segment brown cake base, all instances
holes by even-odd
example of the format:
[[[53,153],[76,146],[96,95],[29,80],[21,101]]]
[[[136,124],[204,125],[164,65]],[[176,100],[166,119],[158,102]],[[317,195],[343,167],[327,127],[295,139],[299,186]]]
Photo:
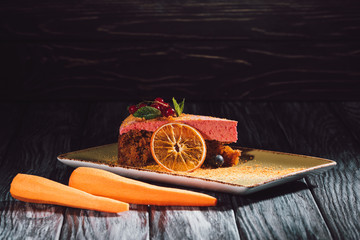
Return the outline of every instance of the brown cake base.
[[[156,163],[152,157],[150,147],[150,143],[152,132],[141,130],[142,131],[132,130],[128,132],[119,136],[118,139],[118,161],[120,165],[140,167]],[[206,140],[207,152],[206,158],[203,167],[211,167],[211,164],[209,164],[210,159],[217,155],[222,155],[224,159],[224,163],[222,167],[229,167],[238,164],[241,155],[241,151],[232,149],[231,147],[217,141]]]

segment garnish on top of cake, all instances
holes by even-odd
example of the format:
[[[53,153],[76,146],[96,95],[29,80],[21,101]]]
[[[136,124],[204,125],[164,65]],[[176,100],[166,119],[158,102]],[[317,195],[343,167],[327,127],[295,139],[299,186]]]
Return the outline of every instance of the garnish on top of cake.
[[[178,140],[173,136],[173,146],[167,142],[168,151],[180,156],[171,161],[193,161],[193,159],[184,157],[187,153],[180,150],[189,149],[184,144],[181,149],[179,139],[183,139],[185,135],[190,140],[197,136],[197,131],[204,140],[206,155],[205,160],[199,164],[206,168],[229,167],[238,164],[241,153],[241,151],[233,149],[226,144],[237,142],[237,121],[214,117],[189,114],[182,113],[184,106],[184,100],[179,104],[173,97],[173,103],[174,107],[172,107],[161,98],[157,98],[153,101],[146,101],[129,107],[128,109],[130,114],[122,123],[119,130],[118,147],[118,160],[120,165],[134,166],[139,167],[154,164],[156,160],[160,164],[154,150],[154,133],[166,124],[170,124],[172,129],[167,131],[174,132],[173,128],[182,129],[184,125],[196,130],[188,132],[193,136],[183,134],[181,138],[181,132],[176,132]],[[172,170],[171,166],[165,169]],[[191,171],[200,166],[195,166]],[[186,126],[184,129],[189,130]],[[198,157],[201,158],[201,153]],[[198,142],[196,144],[202,144]]]

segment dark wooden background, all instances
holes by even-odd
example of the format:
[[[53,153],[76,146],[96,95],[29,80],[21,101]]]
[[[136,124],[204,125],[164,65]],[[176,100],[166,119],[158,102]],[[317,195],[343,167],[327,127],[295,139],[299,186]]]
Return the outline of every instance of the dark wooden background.
[[[4,83],[0,89],[0,100],[135,100],[159,96],[168,97],[183,97],[194,100],[360,100],[360,4],[358,0],[307,0],[303,1],[281,0],[271,1],[255,0],[251,1],[219,0],[176,1],[164,0],[152,1],[138,0],[114,1],[110,0],[102,1],[9,1],[0,2],[0,78]]]

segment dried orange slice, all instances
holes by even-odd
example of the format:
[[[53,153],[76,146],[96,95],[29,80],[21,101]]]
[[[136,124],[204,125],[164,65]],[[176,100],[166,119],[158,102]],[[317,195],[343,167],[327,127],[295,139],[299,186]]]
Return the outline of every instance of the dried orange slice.
[[[170,171],[192,171],[200,167],[204,162],[206,155],[206,148],[205,141],[200,133],[194,128],[188,125],[180,123],[168,123],[158,128],[152,135],[150,145],[152,156],[159,165]]]

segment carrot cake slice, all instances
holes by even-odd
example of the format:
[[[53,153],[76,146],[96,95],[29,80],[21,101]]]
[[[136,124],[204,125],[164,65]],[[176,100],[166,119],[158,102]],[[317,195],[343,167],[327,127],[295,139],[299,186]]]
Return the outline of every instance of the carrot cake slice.
[[[174,108],[173,108],[161,98],[158,98],[153,101],[140,103],[129,107],[130,114],[122,123],[119,128],[118,147],[118,160],[120,165],[134,166],[139,167],[149,165],[154,163],[150,148],[150,142],[153,132],[163,125],[169,123],[173,122],[186,124],[194,128],[200,132],[206,142],[207,152],[205,161],[202,167],[228,167],[238,164],[241,153],[240,150],[233,149],[226,144],[237,142],[237,121],[214,117],[189,114],[182,113],[184,101],[179,104],[173,98]]]

